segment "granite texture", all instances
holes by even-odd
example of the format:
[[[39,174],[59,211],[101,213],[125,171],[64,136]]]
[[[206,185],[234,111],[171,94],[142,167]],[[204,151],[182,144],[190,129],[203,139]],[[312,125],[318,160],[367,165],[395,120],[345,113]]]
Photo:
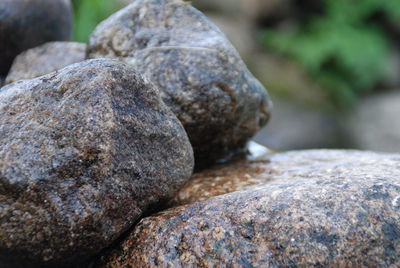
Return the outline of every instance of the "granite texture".
[[[162,101],[156,88],[125,64],[113,60],[100,59],[84,61],[35,79],[16,82],[2,88],[0,92],[0,267],[53,266],[71,266],[87,259],[111,243],[134,223],[146,211],[159,202],[171,197],[191,175],[193,167],[193,152],[187,136],[180,122]]]
[[[98,265],[105,267],[400,267],[400,172],[400,155],[395,155],[353,151],[315,150],[284,153],[268,157],[269,163],[264,163],[264,182],[245,190],[209,198],[204,201],[170,209],[142,220],[126,240],[112,252],[100,259]]]
[[[256,185],[264,184],[270,180],[268,166],[269,160],[257,160],[253,161],[241,160],[230,163],[217,165],[211,168],[195,173],[192,177],[178,193],[170,203],[170,206],[174,206],[183,205],[205,200],[211,197],[220,195],[236,191],[244,190]]]
[[[115,58],[130,63],[160,88],[163,100],[174,112],[185,128],[193,146],[197,166],[201,167],[219,160],[225,160],[243,149],[246,142],[269,120],[271,103],[264,87],[251,74],[235,49],[220,30],[201,13],[182,0],[137,0],[98,25],[90,37],[88,44],[88,58],[104,57]]]
[[[49,42],[37,47],[26,50],[15,58],[6,79],[5,83],[8,84],[20,80],[30,79],[47,74],[51,72],[56,71],[65,67],[68,65],[85,60],[86,45],[82,43],[70,42]]]
[[[72,8],[69,0],[0,0],[0,7],[0,75],[6,75],[15,57],[23,51],[30,48],[35,47],[49,41],[64,40],[69,40],[71,35],[72,25]]]

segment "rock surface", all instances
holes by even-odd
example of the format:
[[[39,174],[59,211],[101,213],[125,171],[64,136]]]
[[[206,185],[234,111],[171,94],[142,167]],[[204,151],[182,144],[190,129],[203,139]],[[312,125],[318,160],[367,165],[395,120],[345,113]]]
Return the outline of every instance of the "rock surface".
[[[284,153],[271,156],[267,158],[270,162],[261,165],[264,169],[260,174],[258,170],[244,173],[256,174],[259,185],[247,190],[222,195],[189,205],[172,208],[156,215],[143,219],[127,239],[117,248],[101,260],[104,267],[299,267],[398,267],[400,263],[400,178],[400,155],[377,154],[369,152],[316,150]]]
[[[0,75],[6,75],[11,65],[14,58],[23,51],[30,48],[35,47],[49,41],[54,41],[58,40],[62,41],[70,39],[72,26],[72,8],[69,0],[1,0],[0,5]]]
[[[35,79],[20,81],[3,87],[0,92],[0,263],[2,267],[18,267],[55,265],[70,265],[84,260],[108,245],[135,222],[146,209],[160,201],[171,197],[191,175],[193,164],[193,153],[187,136],[180,122],[162,101],[157,90],[137,73],[125,64],[112,60],[98,59],[74,64],[56,72]]]
[[[218,165],[212,168],[195,173],[192,177],[178,193],[171,202],[172,206],[188,204],[209,199],[211,197],[233,192],[247,189],[255,185],[264,184],[270,180],[268,173],[269,171],[266,164],[269,160],[259,160],[253,161],[242,160],[231,163]]]
[[[54,71],[61,69],[71,64],[79,62],[84,60],[86,56],[86,45],[81,43],[71,42],[50,42],[25,51],[16,57],[5,81],[6,84],[25,79],[30,79],[47,74]]]
[[[91,35],[88,45],[88,58],[104,57],[115,58],[129,63],[146,76],[161,89],[163,99],[179,118],[186,130],[193,146],[197,167],[219,160],[229,158],[236,152],[242,150],[247,140],[266,123],[269,117],[271,105],[265,89],[250,73],[237,52],[221,31],[202,14],[188,4],[180,0],[138,0],[110,17],[99,25]]]

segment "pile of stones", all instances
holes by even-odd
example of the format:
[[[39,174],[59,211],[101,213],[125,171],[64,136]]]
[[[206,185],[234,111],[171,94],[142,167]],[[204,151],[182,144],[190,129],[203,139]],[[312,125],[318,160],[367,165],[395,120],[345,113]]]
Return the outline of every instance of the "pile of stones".
[[[2,58],[1,75],[5,77],[5,86],[0,89],[0,267],[266,267],[289,266],[400,266],[400,155],[353,151],[317,150],[265,154],[246,159],[248,141],[269,120],[272,104],[264,87],[254,78],[224,34],[201,13],[182,0],[137,0],[98,25],[87,44],[59,41],[69,38],[71,25],[71,6],[67,0],[6,0],[0,3],[0,54]],[[53,10],[50,17],[40,13],[44,9]]]

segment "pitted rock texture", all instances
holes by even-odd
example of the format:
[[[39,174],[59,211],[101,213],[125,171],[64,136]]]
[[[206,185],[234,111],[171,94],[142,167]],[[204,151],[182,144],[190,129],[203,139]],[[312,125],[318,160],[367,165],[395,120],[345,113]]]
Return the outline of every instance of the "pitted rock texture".
[[[88,45],[88,58],[104,57],[115,58],[130,63],[159,87],[164,101],[173,110],[184,126],[193,146],[197,166],[204,166],[218,160],[230,158],[234,153],[242,150],[247,140],[255,134],[269,119],[271,103],[264,87],[250,73],[237,52],[221,31],[202,14],[188,4],[180,0],[137,0],[101,23],[91,35]]]
[[[50,42],[25,51],[16,57],[12,65],[5,82],[7,84],[20,80],[30,79],[47,74],[54,71],[61,69],[71,64],[85,60],[86,55],[86,45],[82,43],[70,42]]]
[[[74,64],[58,71],[35,79],[16,82],[2,88],[0,92],[0,264],[11,267],[72,265],[85,260],[107,246],[132,225],[144,211],[158,202],[171,197],[191,175],[194,163],[192,148],[180,122],[163,102],[156,88],[125,64],[113,60],[99,59]]]
[[[400,155],[381,154],[368,152],[316,150],[284,153],[269,157],[270,163],[265,163],[265,182],[248,190],[213,197],[201,202],[173,208],[153,216],[143,219],[126,240],[107,256],[103,257],[103,267],[398,267],[400,263],[400,194]]]
[[[49,41],[64,41],[70,39],[72,27],[72,9],[70,0],[0,0],[0,7],[0,75],[6,75],[15,57],[25,50],[42,44]]]

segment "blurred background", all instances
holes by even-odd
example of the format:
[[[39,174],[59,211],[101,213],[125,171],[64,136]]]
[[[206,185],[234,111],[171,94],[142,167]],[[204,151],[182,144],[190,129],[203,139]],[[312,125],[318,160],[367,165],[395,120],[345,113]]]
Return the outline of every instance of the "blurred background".
[[[283,150],[317,148],[351,148],[391,152],[400,152],[400,1],[394,0],[192,0],[191,4],[206,14],[227,36],[235,46],[250,69],[268,90],[274,103],[272,118],[268,125],[255,137],[256,141],[278,151]],[[88,36],[98,23],[133,0],[73,0],[75,12],[74,40],[86,43]]]

